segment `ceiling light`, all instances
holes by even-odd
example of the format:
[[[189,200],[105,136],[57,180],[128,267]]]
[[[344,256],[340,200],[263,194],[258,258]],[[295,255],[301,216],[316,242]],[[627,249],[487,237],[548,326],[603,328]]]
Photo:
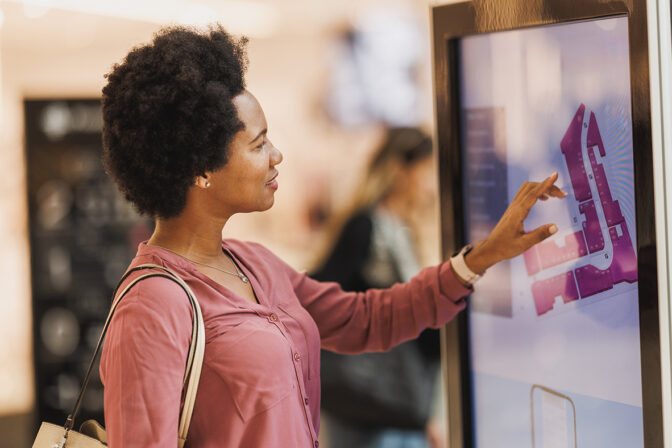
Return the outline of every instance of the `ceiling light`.
[[[102,0],[5,0],[15,3],[23,4],[27,16],[34,18],[42,16],[50,9],[57,9],[124,19],[163,24],[177,23],[200,26],[217,22],[233,34],[244,34],[251,37],[266,37],[272,34],[277,27],[280,18],[277,8],[274,4],[246,0],[212,1],[202,4],[184,0],[118,0],[114,1]]]

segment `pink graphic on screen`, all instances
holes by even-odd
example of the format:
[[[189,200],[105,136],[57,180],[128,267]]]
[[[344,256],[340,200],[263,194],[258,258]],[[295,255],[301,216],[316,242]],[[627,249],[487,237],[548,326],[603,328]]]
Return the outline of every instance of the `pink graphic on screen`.
[[[576,200],[582,202],[592,197],[590,186],[584,163],[581,141],[583,118],[586,107],[582,104],[577,111],[568,128],[560,144],[562,152],[565,158],[569,172]]]
[[[579,209],[580,213],[584,215],[585,220],[582,225],[584,230],[583,233],[587,242],[589,252],[592,253],[603,250],[605,245],[602,231],[594,201],[587,201],[580,204]]]
[[[534,282],[531,287],[537,315],[542,315],[553,309],[556,298],[561,297],[564,303],[584,299],[611,289],[616,284],[624,282],[633,283],[637,281],[637,259],[627,226],[618,201],[613,200],[606,172],[596,155],[597,150],[602,161],[607,155],[595,114],[591,111],[587,127],[585,149],[580,141],[584,124],[585,106],[581,104],[569,125],[560,145],[568,170],[572,189],[580,213],[583,217],[582,230],[567,235],[562,239],[545,241],[524,253],[524,260],[528,275],[533,276],[544,270],[560,264],[604,251],[605,247],[604,230],[600,222],[598,211],[604,216],[612,247],[611,254],[605,252],[604,257],[611,260],[610,266],[604,270],[590,264]],[[591,188],[591,179],[599,197],[599,202],[593,199]],[[586,171],[584,150],[588,157],[592,174]]]
[[[535,299],[535,305],[538,316],[552,310],[556,296],[561,296],[565,304],[579,299],[579,293],[574,278],[574,274],[571,270],[563,274],[559,275],[543,280],[535,282],[532,286],[532,292]]]
[[[524,259],[527,271],[529,276],[535,275],[537,273],[541,270],[541,266],[536,246],[533,246],[532,248],[523,253]]]
[[[594,148],[597,145],[601,157],[606,157],[606,152],[604,148],[595,117],[594,113],[591,112],[587,138],[587,149],[600,199],[607,223],[610,227],[622,221],[623,217],[618,202],[612,200],[607,178],[603,166],[597,163]]]
[[[547,269],[565,262],[585,256],[588,252],[582,231],[578,231],[565,237],[564,242],[564,246],[560,247],[555,240],[545,241],[539,244],[537,248],[540,259],[542,269]]]

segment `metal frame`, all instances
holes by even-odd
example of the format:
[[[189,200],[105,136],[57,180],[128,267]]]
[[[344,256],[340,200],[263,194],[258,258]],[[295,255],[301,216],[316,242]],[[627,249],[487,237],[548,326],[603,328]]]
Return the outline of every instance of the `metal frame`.
[[[670,283],[672,279],[668,273],[668,266],[672,265],[669,239],[672,234],[672,221],[667,210],[671,210],[672,184],[666,181],[667,173],[672,173],[672,158],[665,156],[666,148],[672,148],[672,9],[669,0],[647,0],[650,79],[651,89],[652,139],[654,171],[654,195],[656,211],[655,223],[658,240],[658,261],[659,313],[662,399],[661,403],[663,415],[663,436],[668,446],[672,446],[672,369],[671,351],[672,339],[670,296],[671,287]]]
[[[440,173],[441,221],[444,260],[456,248],[465,244],[463,223],[462,182],[460,145],[458,56],[457,41],[464,36],[627,14],[629,26],[633,141],[637,143],[633,156],[634,161],[638,266],[641,356],[645,448],[663,448],[663,401],[661,385],[661,347],[669,349],[669,341],[660,345],[660,324],[666,325],[665,334],[669,337],[669,323],[666,286],[662,291],[666,296],[659,301],[658,281],[668,277],[666,273],[659,273],[656,232],[662,226],[655,211],[659,201],[654,201],[654,172],[660,180],[659,166],[654,169],[654,160],[658,161],[663,148],[652,148],[652,132],[659,122],[652,124],[649,48],[650,34],[647,19],[647,0],[602,1],[598,0],[497,0],[474,0],[474,1],[437,6],[432,9],[435,110]],[[474,447],[472,398],[467,313],[462,313],[443,330],[445,381],[448,397],[449,447]],[[669,350],[663,357],[669,365]],[[656,191],[660,194],[660,185],[656,183]],[[665,377],[670,378],[668,365]]]

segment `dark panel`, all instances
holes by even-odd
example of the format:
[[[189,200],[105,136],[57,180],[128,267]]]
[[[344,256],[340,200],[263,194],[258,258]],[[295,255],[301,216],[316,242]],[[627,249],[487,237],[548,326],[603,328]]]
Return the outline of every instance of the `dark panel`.
[[[103,170],[101,162],[101,116],[99,100],[25,100],[26,150],[33,311],[36,420],[63,424],[77,397],[81,382],[109,309],[112,290],[137,250],[137,244],[151,234],[151,223],[139,218],[118,192]],[[90,417],[103,422],[103,391],[96,366],[77,425]]]

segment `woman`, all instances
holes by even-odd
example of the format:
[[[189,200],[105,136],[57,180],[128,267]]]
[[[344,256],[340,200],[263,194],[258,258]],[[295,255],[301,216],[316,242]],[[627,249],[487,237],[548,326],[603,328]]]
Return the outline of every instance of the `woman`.
[[[421,270],[415,242],[419,230],[417,220],[434,207],[435,191],[431,138],[417,128],[392,128],[387,131],[384,139],[369,165],[364,178],[344,219],[335,217],[334,246],[320,263],[320,268],[310,276],[321,281],[336,281],[345,291],[364,291],[371,288],[387,288],[395,283],[408,281]],[[405,342],[384,353],[365,353],[357,356],[336,354],[325,350],[321,355],[322,410],[328,417],[329,448],[344,448],[423,447],[427,446],[426,429],[431,446],[440,446],[433,425],[428,425],[440,359],[439,331],[430,329],[423,332],[417,339]]]
[[[522,222],[537,198],[565,196],[554,184],[557,174],[540,183],[525,183],[490,236],[458,261],[425,269],[409,282],[389,289],[346,294],[336,283],[321,283],[298,273],[260,245],[221,238],[226,223],[233,214],[266,210],[273,205],[281,154],[269,140],[266,120],[257,99],[244,88],[245,40],[236,41],[218,26],[203,34],[186,28],[169,28],[158,33],[150,44],[135,48],[107,75],[108,83],[103,90],[104,165],[125,196],[142,213],[154,217],[157,226],[149,241],[141,243],[131,266],[151,262],[171,268],[189,284],[201,304],[206,328],[205,358],[187,444],[193,447],[318,447],[319,415],[319,347],[343,353],[384,350],[417,336],[425,327],[441,327],[461,310],[471,286],[453,272],[453,265],[481,273],[498,261],[516,256],[555,231],[551,224],[525,234]],[[168,279],[152,278],[139,283],[120,304],[109,329],[101,360],[101,378],[105,387],[105,419],[110,447],[169,447],[175,445],[184,371],[192,324],[190,306],[181,288]]]

